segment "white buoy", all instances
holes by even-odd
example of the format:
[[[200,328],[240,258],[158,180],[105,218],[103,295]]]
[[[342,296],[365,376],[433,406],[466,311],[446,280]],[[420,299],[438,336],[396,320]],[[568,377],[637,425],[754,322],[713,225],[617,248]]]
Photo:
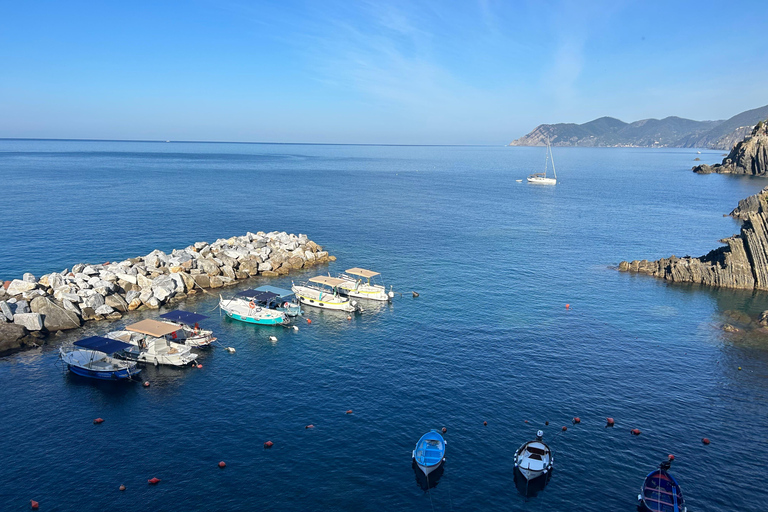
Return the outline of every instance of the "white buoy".
[[[236,351],[234,347],[227,347],[226,350],[231,353],[235,353]]]
[[[293,330],[296,331],[300,330],[299,329],[298,326],[293,326]]]
[[[269,339],[272,342],[277,342],[278,340],[276,336],[270,336]]]

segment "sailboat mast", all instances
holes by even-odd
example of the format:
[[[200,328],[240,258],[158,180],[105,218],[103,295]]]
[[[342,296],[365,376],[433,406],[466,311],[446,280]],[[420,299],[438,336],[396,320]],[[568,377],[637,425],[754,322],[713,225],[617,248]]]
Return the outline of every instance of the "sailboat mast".
[[[548,147],[549,151],[553,166],[553,172],[555,179],[557,178],[556,173],[554,161],[554,158],[551,150],[551,146],[549,146],[549,140],[548,142]]]

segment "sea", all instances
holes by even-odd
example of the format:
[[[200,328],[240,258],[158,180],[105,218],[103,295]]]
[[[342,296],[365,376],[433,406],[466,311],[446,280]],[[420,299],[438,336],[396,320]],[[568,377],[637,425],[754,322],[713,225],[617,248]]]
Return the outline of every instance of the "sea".
[[[410,146],[5,140],[0,142],[0,279],[65,270],[79,262],[104,263],[257,231],[305,233],[338,260],[275,279],[255,278],[232,287],[192,296],[172,306],[208,315],[201,325],[214,331],[220,345],[199,354],[200,368],[145,367],[141,378],[152,384],[95,382],[66,373],[58,361],[58,346],[87,335],[104,333],[158,312],[142,312],[51,338],[45,346],[0,358],[0,511],[28,510],[33,499],[46,511],[460,511],[634,510],[644,477],[672,454],[671,472],[681,485],[689,511],[764,511],[768,502],[768,341],[765,336],[723,332],[732,310],[755,316],[768,307],[768,294],[675,284],[617,271],[619,261],[706,254],[740,228],[726,213],[767,183],[755,178],[691,173],[696,157],[709,164],[722,159],[720,150],[554,147],[557,186],[527,185],[526,175],[544,170],[545,148],[490,146]],[[396,295],[390,304],[366,303],[364,314],[352,317],[307,307],[295,330],[247,325],[227,320],[217,308],[219,296],[264,284],[286,287],[318,274],[335,274],[354,266],[376,270]],[[515,474],[513,453],[541,430],[554,453],[554,468],[545,487],[526,488]],[[447,445],[444,467],[427,480],[412,465],[412,450],[423,433],[444,428]]]

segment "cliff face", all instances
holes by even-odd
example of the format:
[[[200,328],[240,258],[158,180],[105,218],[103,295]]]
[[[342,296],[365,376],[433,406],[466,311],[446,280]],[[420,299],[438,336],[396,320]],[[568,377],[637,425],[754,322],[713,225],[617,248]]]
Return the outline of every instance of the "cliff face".
[[[768,290],[768,186],[761,192],[742,200],[730,215],[743,221],[740,234],[721,240],[726,246],[718,248],[699,258],[673,256],[655,261],[642,260],[622,261],[619,266],[620,271],[643,273],[674,282],[696,283],[712,286],[745,289]],[[699,168],[724,169],[707,172],[725,172],[766,176],[768,172],[768,128],[764,122],[756,126],[751,135],[738,144],[724,160],[722,165],[712,166],[698,166],[694,171],[703,173]]]
[[[768,122],[762,121],[755,126],[750,135],[734,146],[730,153],[723,159],[722,163],[711,166],[705,164],[694,167],[693,171],[700,174],[718,173],[764,175],[768,172]]]

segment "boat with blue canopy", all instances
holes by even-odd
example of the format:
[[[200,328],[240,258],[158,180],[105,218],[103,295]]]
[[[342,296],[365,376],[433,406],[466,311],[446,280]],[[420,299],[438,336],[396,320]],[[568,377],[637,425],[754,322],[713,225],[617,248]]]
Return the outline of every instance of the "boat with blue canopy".
[[[282,288],[266,285],[257,288],[253,291],[260,292],[267,292],[275,295],[270,299],[263,302],[266,307],[284,312],[288,317],[297,317],[303,313],[293,291]]]
[[[184,344],[190,347],[204,348],[209,347],[212,342],[217,341],[211,330],[203,329],[200,327],[199,322],[208,318],[207,316],[195,313],[179,310],[175,310],[160,315],[164,322],[170,325],[178,326],[180,329],[171,334],[173,341]]]
[[[116,340],[97,336],[93,336],[76,341],[71,347],[60,347],[59,359],[67,365],[68,370],[80,376],[102,380],[128,380],[141,371],[135,362],[122,360],[111,356],[116,353],[131,348],[130,344]]]
[[[433,429],[422,436],[417,443],[415,449],[412,454],[413,459],[424,474],[428,475],[440,466],[445,460],[446,442],[440,433]]]
[[[677,481],[668,471],[670,469],[672,457],[670,460],[662,462],[657,469],[648,474],[645,479],[638,498],[638,510],[645,512],[687,512],[681,489]]]
[[[269,301],[278,295],[268,292],[258,292],[255,290],[245,290],[236,294],[236,296],[226,300],[220,295],[219,307],[229,318],[243,322],[260,325],[288,325],[289,321],[284,312],[266,307],[257,302],[256,298]]]

